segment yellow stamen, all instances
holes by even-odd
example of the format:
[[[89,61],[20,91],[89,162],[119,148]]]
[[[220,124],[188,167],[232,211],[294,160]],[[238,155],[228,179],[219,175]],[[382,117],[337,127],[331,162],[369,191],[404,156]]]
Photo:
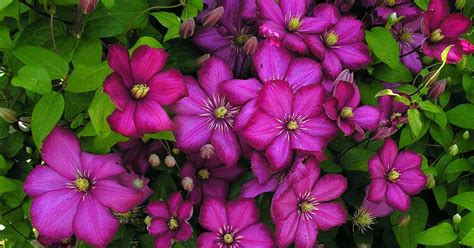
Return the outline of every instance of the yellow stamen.
[[[82,192],[86,192],[89,188],[90,185],[88,179],[82,178],[77,178],[74,182],[75,185],[78,190]]]
[[[249,35],[243,34],[237,34],[239,35],[235,36],[235,42],[240,45],[246,44],[245,43],[250,37]]]
[[[141,99],[145,97],[149,91],[149,87],[145,84],[135,84],[131,90],[131,92],[132,96],[136,99]]]
[[[409,32],[402,32],[399,38],[401,42],[402,41],[409,41],[411,38],[411,33]]]
[[[179,224],[177,220],[175,218],[171,218],[168,222],[167,224],[170,230],[175,230],[179,228]]]
[[[353,117],[353,111],[351,107],[345,107],[341,110],[340,117],[346,119],[344,118],[349,118]]]
[[[220,118],[220,119],[225,118],[226,114],[229,111],[223,106],[221,106],[217,108],[214,112],[215,117]]]
[[[307,202],[303,202],[299,204],[300,211],[301,210],[304,214],[304,212],[308,212],[314,210],[314,208],[313,204]]]
[[[287,25],[288,25],[288,30],[292,32],[297,31],[300,27],[302,23],[301,22],[299,18],[293,17],[289,20],[289,21]]]
[[[232,234],[228,234],[228,233],[224,235],[223,239],[225,244],[229,245],[233,243],[234,239],[233,241],[233,236]]]
[[[336,44],[339,38],[338,34],[333,31],[332,31],[328,33],[327,33],[325,37],[325,44],[328,46],[332,46]]]
[[[393,169],[392,170],[388,172],[386,176],[388,180],[393,181],[391,182],[395,182],[400,176],[400,174],[397,170]]]
[[[298,127],[298,125],[296,121],[292,120],[288,122],[287,125],[286,124],[288,130],[292,131],[297,129]]]
[[[198,175],[200,179],[205,180],[209,178],[210,174],[208,170],[206,169],[202,169],[198,171]]]
[[[443,35],[441,30],[440,29],[436,29],[436,30],[432,32],[430,36],[430,40],[433,42],[438,42],[444,39],[445,35]]]

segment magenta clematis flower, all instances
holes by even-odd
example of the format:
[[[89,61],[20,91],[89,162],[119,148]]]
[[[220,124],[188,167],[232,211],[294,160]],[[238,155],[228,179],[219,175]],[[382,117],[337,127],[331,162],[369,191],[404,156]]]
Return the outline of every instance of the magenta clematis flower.
[[[200,205],[205,198],[227,199],[230,183],[238,179],[245,171],[242,167],[238,166],[227,168],[215,155],[207,160],[201,158],[200,154],[188,154],[188,161],[181,167],[180,176],[182,179],[187,178],[191,178],[194,185],[193,190],[189,192],[187,199],[193,202],[194,205]]]
[[[46,164],[45,166],[36,166],[27,177],[23,187],[25,192],[33,198],[31,209],[31,218],[32,224],[38,231],[44,240],[59,241],[73,235],[87,243],[97,247],[105,247],[113,238],[119,226],[119,221],[113,216],[112,211],[123,213],[129,211],[139,204],[142,198],[142,191],[122,185],[115,177],[125,172],[125,168],[120,165],[120,156],[115,154],[103,155],[95,155],[81,151],[79,141],[71,131],[56,127],[43,142],[42,157]]]
[[[410,107],[403,103],[398,101],[392,96],[385,95],[378,98],[378,106],[380,110],[380,120],[377,129],[374,131],[371,140],[382,140],[389,137],[398,131],[400,127],[404,124],[408,122],[407,112]],[[401,95],[409,98],[409,96],[405,94],[399,94]]]
[[[226,203],[222,200],[214,199],[206,199],[202,206],[199,217],[199,223],[210,232],[203,233],[197,238],[197,247],[210,248],[218,247],[239,248],[249,247],[260,248],[270,248],[275,247],[271,232],[263,223],[259,222],[259,211],[253,199],[248,199],[239,198]]]
[[[126,151],[122,159],[124,166],[131,166],[136,173],[140,175],[144,175],[148,170],[150,166],[149,161],[150,155],[155,154],[161,154],[166,150],[160,140],[149,140],[145,142],[143,139],[136,138],[125,142],[121,142],[117,144],[120,149]]]
[[[453,45],[447,57],[447,63],[455,63],[461,60],[463,54],[468,51],[463,50],[464,45],[462,43],[467,41],[458,38],[463,34],[469,31],[471,24],[471,20],[461,13],[457,13],[449,14],[450,8],[447,0],[431,0],[428,7],[428,10],[424,12],[422,20],[421,29],[422,33],[425,35],[426,39],[422,46],[422,50],[425,55],[441,60],[441,54],[446,47]]]
[[[419,17],[421,13],[417,6],[415,6],[411,0],[390,0],[386,1],[374,0],[362,0],[361,2],[363,6],[367,8],[370,7],[375,7],[375,8],[372,14],[372,23],[376,25],[385,24],[389,16],[394,13],[399,17],[404,16],[403,21],[409,22]]]
[[[294,173],[291,177],[288,189],[277,198],[273,199],[271,208],[272,218],[275,225],[275,236],[276,242],[279,247],[288,247],[292,242],[297,247],[314,247],[319,230],[325,231],[337,226],[344,224],[346,221],[346,213],[344,207],[339,203],[331,201],[341,196],[343,192],[347,189],[347,181],[342,175],[330,174],[320,177],[320,169],[314,161],[309,165],[300,167],[298,172]]]
[[[198,31],[194,36],[193,41],[205,52],[209,53],[214,57],[222,59],[228,63],[236,75],[240,75],[242,70],[250,61],[246,58],[247,54],[244,47],[249,42],[253,42],[256,33],[256,29],[251,25],[256,18],[255,7],[255,0],[247,0],[243,1],[237,0],[222,0],[222,5],[224,12],[220,20],[220,26],[205,27]],[[211,6],[218,7],[218,3],[212,3]]]
[[[192,153],[199,152],[202,146],[209,143],[213,145],[218,158],[228,166],[235,166],[241,154],[241,147],[237,136],[233,128],[236,116],[240,110],[240,106],[231,104],[225,96],[221,88],[224,81],[233,78],[232,72],[230,68],[224,61],[217,58],[210,58],[201,68],[198,72],[198,82],[191,77],[186,77],[185,82],[190,93],[189,97],[183,99],[171,107],[176,114],[175,121],[177,127],[175,131],[176,142],[176,146],[183,151],[187,153]]]
[[[329,120],[323,112],[323,103],[326,97],[326,92],[321,84],[316,84],[304,86],[297,90],[294,94],[288,82],[279,80],[274,80],[266,82],[260,91],[257,102],[258,109],[251,117],[242,134],[248,144],[260,151],[265,151],[265,156],[274,167],[276,171],[281,170],[290,165],[292,157],[294,151],[299,151],[317,152],[325,148],[328,142],[336,135],[337,129],[331,120]]]
[[[393,139],[387,139],[378,153],[371,158],[368,163],[369,173],[372,181],[369,186],[368,195],[367,199],[374,203],[379,203],[386,200],[387,205],[400,211],[407,212],[410,206],[411,201],[410,196],[420,193],[423,189],[426,183],[426,178],[421,169],[421,165],[422,157],[412,151],[405,151],[399,152],[396,144]]]
[[[263,83],[270,80],[286,80],[293,90],[297,90],[303,86],[321,82],[321,66],[315,61],[307,58],[295,57],[277,41],[270,38],[259,43],[259,47],[253,56],[253,60],[254,68],[257,73],[259,80],[252,78],[246,80],[238,79],[231,79],[223,83],[222,88],[225,95],[233,105],[242,105],[241,111],[236,117],[234,126],[235,130],[240,131],[247,123],[251,115],[255,112],[258,93],[261,88]]]
[[[146,133],[156,133],[161,131],[174,129],[174,125],[163,107],[174,103],[188,94],[181,74],[178,70],[173,69],[162,71],[168,56],[164,50],[143,46],[137,48],[130,59],[127,49],[123,46],[118,44],[110,46],[108,56],[109,66],[115,71],[107,77],[104,83],[104,91],[111,99],[115,104],[117,108],[107,119],[108,122],[113,130],[125,136],[132,137],[140,137]]]
[[[306,15],[309,3],[303,0],[288,0],[284,1],[264,0],[257,0],[257,4],[258,14],[262,20],[259,28],[261,35],[268,37],[272,37],[281,41],[286,48],[299,53],[308,53],[308,48],[303,39],[303,35],[316,34],[322,32],[331,26],[331,23],[323,18],[306,17]]]
[[[354,133],[354,138],[359,141],[363,140],[365,136],[364,130],[373,131],[378,127],[380,116],[379,110],[375,107],[367,105],[359,107],[360,101],[360,94],[358,88],[352,78],[352,82],[342,81],[337,81],[333,91],[332,97],[327,100],[324,104],[325,111],[328,117],[336,122],[340,130],[347,136]]]
[[[369,210],[370,210],[371,215],[374,217],[381,218],[387,216],[388,216],[393,212],[393,208],[388,205],[385,199],[384,199],[377,203],[374,203],[368,200],[368,188],[367,186],[366,193],[366,194],[363,200],[362,206]]]
[[[147,207],[147,212],[151,218],[151,222],[148,228],[150,234],[155,237],[155,247],[159,247],[168,248],[172,247],[174,241],[186,241],[192,237],[192,227],[188,222],[193,214],[193,204],[189,201],[183,201],[181,194],[178,191],[171,194],[166,202],[162,201],[155,201],[150,203]]]
[[[421,71],[422,67],[422,62],[418,51],[421,47],[424,38],[420,31],[420,25],[421,21],[419,17],[413,21],[409,22],[399,22],[394,25],[391,30],[392,34],[397,42],[400,49],[400,55],[401,61],[413,74],[417,74]]]
[[[153,191],[149,188],[148,184],[150,180],[147,178],[143,176],[138,175],[133,171],[129,171],[131,172],[125,172],[121,174],[116,177],[119,183],[129,188],[133,188],[141,192],[143,194],[139,203],[141,204],[147,200],[153,193]]]
[[[371,59],[367,45],[364,42],[364,30],[362,22],[350,16],[341,16],[338,10],[334,5],[328,4],[318,4],[313,11],[313,16],[318,19],[329,20],[332,25],[315,35],[305,35],[305,41],[312,53],[317,57],[322,60],[322,64],[325,71],[334,79],[343,69],[358,70],[370,63]]]

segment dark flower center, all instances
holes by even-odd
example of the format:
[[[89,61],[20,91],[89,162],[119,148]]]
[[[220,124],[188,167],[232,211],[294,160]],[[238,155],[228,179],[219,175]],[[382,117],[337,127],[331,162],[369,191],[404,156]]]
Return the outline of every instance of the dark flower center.
[[[430,40],[433,42],[438,42],[444,39],[445,35],[443,35],[441,29],[437,29],[433,31],[430,36]]]
[[[170,219],[167,224],[170,230],[177,230],[179,228],[179,224],[176,218],[174,218],[174,217]]]
[[[87,192],[89,188],[90,184],[88,179],[84,178],[77,178],[74,182],[75,188],[82,192]]]
[[[223,240],[225,244],[229,245],[233,243],[234,242],[233,235],[229,233],[227,233],[223,236]]]
[[[333,31],[329,31],[324,38],[324,41],[326,45],[330,47],[331,46],[335,45],[338,41],[339,37],[337,33]]]
[[[353,109],[350,107],[344,107],[341,111],[340,115],[342,119],[343,117],[344,119],[353,117]]]
[[[391,170],[387,173],[386,174],[386,179],[392,182],[396,182],[400,176],[400,174],[397,170],[393,169]]]
[[[291,19],[290,17],[289,23],[288,21],[287,27],[290,32],[294,32],[298,30],[301,26],[302,22],[301,21],[298,17],[292,17]]]
[[[293,131],[297,129],[298,129],[298,124],[295,120],[291,120],[287,122],[286,126],[289,131]]]
[[[130,91],[132,96],[136,99],[141,99],[145,97],[149,91],[149,87],[145,84],[135,84]]]
[[[210,174],[208,170],[206,169],[200,169],[197,174],[198,174],[199,178],[203,180],[205,180],[209,178]]]

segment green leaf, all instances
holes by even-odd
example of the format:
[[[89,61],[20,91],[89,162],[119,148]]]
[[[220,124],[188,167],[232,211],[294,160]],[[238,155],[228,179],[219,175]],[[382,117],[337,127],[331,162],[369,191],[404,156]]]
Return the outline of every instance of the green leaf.
[[[429,0],[416,0],[414,1],[417,6],[423,10],[425,10],[426,11],[428,7]]]
[[[147,45],[154,48],[163,48],[162,44],[154,38],[152,37],[147,36],[143,36],[142,38],[141,36],[130,50],[131,54],[132,53],[139,47],[143,45]]]
[[[95,129],[97,134],[100,136],[109,134],[111,131],[110,127],[106,119],[113,111],[115,108],[114,104],[110,100],[108,96],[104,93],[103,93],[102,89],[98,89],[90,106],[88,112],[90,116],[91,121]]]
[[[434,124],[432,123],[429,130],[431,137],[437,142],[442,145],[444,145],[446,146],[452,143],[454,136],[453,132],[451,128],[442,128],[438,126],[440,125]]]
[[[455,107],[450,110],[446,113],[447,115],[448,121],[452,124],[459,127],[467,129],[474,129],[474,104],[470,104],[466,103],[467,104],[462,104]]]
[[[450,243],[455,240],[456,240],[457,236],[452,227],[451,224],[447,223],[442,223],[429,229],[417,235],[416,241],[420,244],[429,245],[438,245],[436,246],[444,245]]]
[[[399,55],[400,53],[399,47],[397,43],[390,32],[386,29],[381,27],[375,27],[368,31],[365,32],[365,36],[367,43],[369,47],[378,58],[385,63],[392,69],[396,68],[400,63]]]
[[[422,232],[424,229],[427,221],[428,215],[428,208],[426,204],[420,197],[415,197],[412,199],[412,203],[408,213],[410,217],[410,222],[406,225],[401,227],[397,225],[398,221],[404,214],[400,212],[396,212],[390,216],[390,220],[392,224],[392,228],[393,230],[399,245],[404,248],[416,248],[417,244],[415,240],[417,234]]]
[[[170,131],[164,131],[162,132],[161,132],[153,134],[145,134],[145,139],[149,138],[150,139],[158,139],[162,140],[175,141],[175,138],[172,132]]]
[[[69,80],[68,78],[66,90],[72,92],[78,93],[82,92],[86,92],[94,90],[102,86],[105,79],[107,75],[111,73],[111,71],[106,62],[101,63],[93,65],[77,65],[74,70],[71,74]]]
[[[433,102],[427,101],[423,101],[418,103],[419,107],[424,110],[433,113],[441,113],[443,111],[441,107],[432,103]]]
[[[462,207],[469,209],[470,211],[474,211],[474,191],[469,191],[471,192],[466,192],[460,193],[448,199],[448,201]]]
[[[405,82],[410,82],[414,79],[411,73],[405,66],[400,63],[401,64],[398,65],[394,68],[390,68],[388,65],[384,64],[379,64],[374,67],[374,71],[372,76],[377,79],[388,82],[396,83]]]
[[[31,129],[34,141],[36,145],[40,148],[43,140],[51,131],[60,119],[63,113],[64,109],[64,100],[62,94],[56,92],[51,93],[53,94],[42,96],[41,98],[35,106],[33,110],[32,117]]]
[[[443,209],[446,203],[447,197],[447,193],[446,189],[442,186],[437,186],[432,189],[439,209]]]
[[[179,37],[179,28],[181,24],[179,17],[172,13],[168,12],[157,12],[150,14],[154,17],[160,22],[160,24],[167,28],[168,28],[168,30],[164,38],[163,42],[165,42],[171,39]]]
[[[342,156],[341,161],[342,165],[346,170],[357,171],[367,171],[368,169],[368,160],[373,156],[374,152],[362,148],[356,147],[349,150]]]
[[[474,226],[465,237],[461,240],[461,244],[463,244],[467,246],[474,246]]]
[[[12,165],[8,163],[2,155],[0,155],[0,174],[4,175],[11,167]]]
[[[74,52],[72,61],[75,66],[82,64],[83,65],[92,65],[99,64],[102,59],[102,44],[100,39],[81,39],[79,43]]]
[[[409,109],[407,112],[409,125],[414,135],[417,137],[420,135],[423,127],[423,124],[421,120],[420,112],[416,109]]]
[[[6,193],[7,192],[14,191],[16,189],[16,185],[9,179],[5,177],[1,176],[0,177],[0,194]]]
[[[462,83],[466,96],[467,99],[472,103],[474,103],[474,79],[471,75],[470,73],[464,73],[462,79]]]
[[[446,169],[446,173],[454,173],[466,171],[470,171],[472,168],[472,166],[468,159],[461,158],[451,162]]]
[[[147,21],[146,9],[148,8],[148,4],[146,0],[115,0],[115,4],[110,10],[110,14],[114,17],[125,27],[135,28],[144,27]]]
[[[15,49],[13,52],[14,56],[16,57],[26,65],[39,66],[43,67],[48,73],[51,79],[64,79],[69,71],[69,67],[68,62],[61,57],[53,51],[41,47],[29,46],[25,46]]]
[[[120,22],[120,20],[113,16],[101,16],[101,17],[90,19],[87,23],[85,30],[84,35],[89,38],[103,38],[110,37],[121,34],[126,31],[126,26]]]
[[[10,4],[14,1],[12,0],[3,0],[1,1],[0,2],[0,11],[4,9]]]
[[[12,47],[12,41],[10,37],[10,32],[8,28],[5,24],[0,24],[0,49],[8,49]]]
[[[21,87],[39,94],[44,95],[49,94],[52,89],[51,79],[47,71],[43,67],[34,65],[27,65],[22,67],[18,73],[18,76],[12,79],[12,85],[19,87]]]

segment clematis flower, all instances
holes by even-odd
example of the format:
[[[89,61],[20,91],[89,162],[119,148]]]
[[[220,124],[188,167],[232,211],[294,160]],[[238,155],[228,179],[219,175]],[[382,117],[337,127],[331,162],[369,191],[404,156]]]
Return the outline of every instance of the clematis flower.
[[[300,170],[292,175],[288,189],[277,198],[273,199],[271,208],[272,218],[275,225],[275,236],[276,242],[279,247],[288,247],[292,242],[297,247],[313,247],[316,243],[317,236],[320,230],[326,231],[334,227],[344,224],[346,221],[346,213],[344,207],[339,203],[331,201],[339,197],[347,188],[347,181],[342,175],[334,174],[330,174],[320,177],[320,168],[315,163],[311,166],[306,166],[300,167]]]
[[[422,67],[422,62],[418,51],[420,48],[424,38],[420,30],[420,25],[421,21],[419,17],[413,21],[409,22],[399,22],[392,26],[391,32],[393,36],[397,42],[400,49],[400,57],[401,61],[413,74],[417,74],[421,71]]]
[[[202,146],[209,143],[214,146],[218,158],[228,166],[235,166],[241,154],[241,147],[237,136],[233,128],[236,116],[240,110],[240,106],[231,104],[225,96],[221,88],[224,81],[233,78],[232,72],[229,66],[222,60],[213,57],[206,61],[198,72],[198,82],[191,77],[186,77],[185,82],[190,93],[189,97],[184,98],[172,106],[172,109],[176,114],[174,121],[177,127],[175,131],[176,145],[182,152],[191,153],[199,152]]]
[[[370,7],[375,7],[372,14],[372,23],[375,25],[385,24],[389,16],[395,13],[399,17],[404,16],[403,20],[407,22],[412,21],[420,16],[420,11],[417,6],[415,6],[411,0],[389,0],[385,1],[375,0],[361,0],[362,5],[367,8]]]
[[[120,165],[120,156],[116,154],[102,155],[95,155],[81,151],[79,141],[71,131],[56,127],[43,142],[42,157],[46,165],[38,165],[27,177],[23,187],[24,191],[34,199],[30,210],[32,224],[45,240],[57,241],[74,236],[86,243],[98,247],[105,247],[113,238],[119,226],[119,221],[113,216],[112,211],[123,213],[129,211],[139,204],[142,198],[142,192],[122,185],[115,177],[125,172],[125,168]]]
[[[334,5],[328,4],[318,4],[313,11],[313,16],[318,19],[329,20],[332,25],[326,28],[317,34],[311,35],[305,35],[305,41],[312,53],[322,61],[322,65],[326,72],[334,79],[343,69],[358,70],[370,63],[371,59],[367,45],[364,42],[364,30],[362,22],[350,16],[341,16],[338,10]]]
[[[224,12],[220,20],[220,25],[203,28],[196,33],[193,40],[204,52],[209,53],[214,57],[219,58],[225,61],[229,64],[235,75],[240,75],[242,70],[249,62],[244,47],[248,42],[255,42],[256,40],[252,38],[256,35],[256,30],[252,24],[256,17],[255,10],[255,0],[247,0],[243,1],[237,0],[223,0],[222,5]],[[219,5],[214,1],[210,6],[215,7]]]
[[[123,185],[128,188],[133,188],[141,192],[142,196],[140,202],[139,201],[140,204],[146,201],[153,193],[153,191],[149,188],[148,184],[150,180],[147,178],[143,176],[138,175],[132,170],[129,172],[125,172],[121,174],[116,177],[119,183]]]
[[[222,85],[222,89],[227,99],[234,105],[243,105],[235,120],[234,128],[239,132],[247,123],[251,115],[255,112],[258,93],[264,82],[271,80],[282,80],[287,81],[294,91],[304,86],[321,82],[321,65],[315,61],[308,58],[298,57],[293,56],[289,51],[282,46],[280,42],[269,38],[259,43],[259,47],[253,56],[253,60],[254,68],[258,75],[258,79],[252,78],[244,80],[240,79],[232,79],[225,81]]]
[[[125,136],[138,138],[147,133],[156,133],[162,131],[174,129],[174,125],[163,107],[174,103],[188,94],[181,74],[178,70],[174,69],[163,71],[162,70],[167,60],[168,54],[162,49],[153,48],[146,46],[137,47],[130,60],[127,49],[124,46],[115,44],[109,47],[108,61],[110,66],[114,72],[107,77],[104,83],[104,91],[111,99],[117,107],[107,120],[113,130]]]
[[[350,82],[339,80],[336,84],[333,91],[332,97],[327,100],[324,104],[324,108],[327,115],[330,119],[336,121],[337,125],[342,132],[347,136],[354,133],[354,138],[359,141],[363,140],[365,136],[364,130],[372,131],[376,129],[378,126],[380,115],[379,110],[375,107],[367,105],[363,106],[359,106],[360,102],[360,95],[359,90],[353,79],[353,74],[350,78]],[[345,71],[341,73],[348,73]]]
[[[281,41],[286,48],[299,53],[308,53],[308,48],[303,39],[303,35],[316,34],[322,32],[331,26],[330,22],[323,18],[307,17],[306,13],[309,5],[308,1],[300,0],[274,1],[275,0],[257,0],[257,4],[258,14],[262,21],[259,28],[260,33],[264,36],[268,37],[272,37]]]
[[[155,201],[150,203],[147,207],[147,212],[151,218],[151,222],[147,229],[151,235],[155,237],[155,247],[171,248],[175,240],[176,241],[186,241],[192,237],[192,228],[188,221],[193,216],[193,204],[189,201],[183,201],[181,194],[178,191],[171,194],[166,202],[162,201]]]
[[[193,190],[189,192],[187,199],[193,202],[195,206],[200,205],[205,198],[227,199],[230,183],[238,179],[245,171],[242,167],[238,166],[227,168],[215,155],[209,159],[202,159],[200,154],[188,154],[188,161],[181,167],[180,176],[182,179],[187,178],[191,178],[194,185]]]
[[[122,159],[124,166],[131,166],[136,173],[140,175],[144,175],[148,170],[150,166],[149,161],[150,155],[155,154],[161,154],[166,150],[160,140],[147,140],[135,138],[136,139],[131,139],[125,142],[121,142],[117,144],[119,148],[125,152]]]
[[[458,38],[463,34],[469,31],[471,24],[471,20],[461,13],[457,13],[449,14],[450,8],[447,0],[431,0],[428,6],[428,10],[424,12],[422,19],[421,30],[426,39],[422,46],[422,50],[425,55],[436,58],[441,61],[441,54],[446,47],[453,45],[447,57],[447,63],[455,63],[461,60],[463,54],[468,54],[473,52],[463,50],[465,40]]]
[[[392,96],[385,95],[378,98],[378,105],[380,112],[380,120],[377,129],[374,131],[371,140],[381,140],[389,137],[398,131],[400,126],[408,122],[407,112],[410,107],[403,103],[398,101]],[[404,94],[399,94],[403,96],[408,97],[408,95]]]
[[[243,130],[242,134],[248,144],[259,151],[265,151],[265,156],[270,163],[274,166],[275,170],[281,170],[290,165],[293,153],[298,150],[312,152],[317,152],[325,148],[328,142],[335,136],[337,129],[333,123],[327,118],[323,112],[323,103],[326,97],[326,92],[321,84],[316,84],[304,86],[297,90],[294,94],[288,82],[279,80],[267,81],[259,92],[257,107],[257,111],[251,116],[249,122]]]
[[[238,198],[227,203],[222,200],[210,198],[205,200],[202,206],[199,217],[199,223],[209,232],[204,232],[197,238],[197,247],[223,247],[242,248],[246,247],[265,248],[270,248],[275,247],[271,232],[263,223],[259,222],[259,211],[253,199],[248,199]]]
[[[396,144],[393,139],[387,139],[378,153],[371,158],[368,163],[368,167],[371,180],[369,187],[367,199],[371,202],[378,203],[384,201],[392,208],[405,212],[409,209],[411,201],[410,196],[420,193],[423,189],[426,183],[426,178],[421,169],[421,156],[412,151],[405,151],[399,152]]]

